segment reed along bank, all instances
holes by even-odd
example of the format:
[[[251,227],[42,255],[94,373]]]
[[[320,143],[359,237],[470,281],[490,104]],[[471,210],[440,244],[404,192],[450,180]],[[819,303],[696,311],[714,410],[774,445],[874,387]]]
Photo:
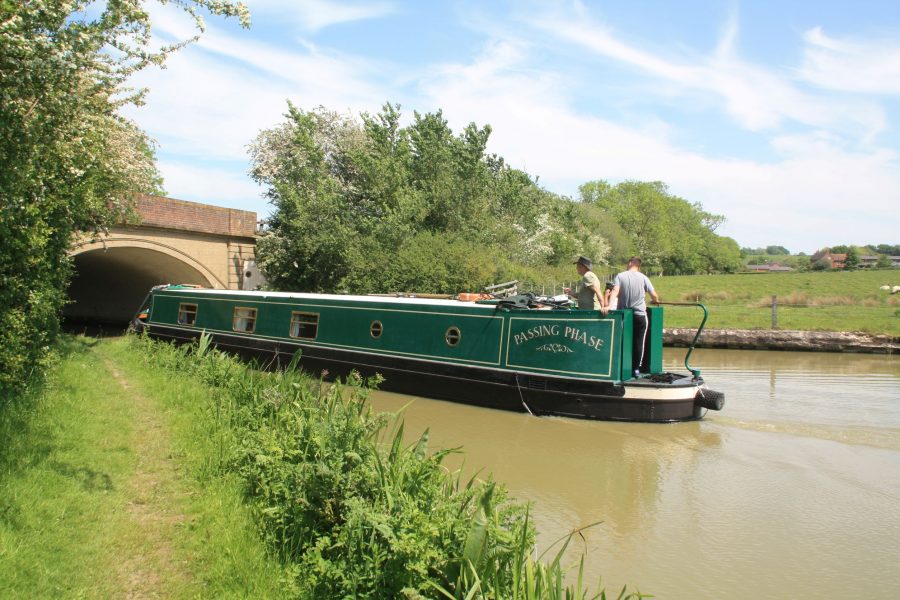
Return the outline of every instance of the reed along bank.
[[[580,576],[580,565],[561,562],[568,536],[543,556],[534,555],[535,530],[528,505],[510,499],[502,485],[487,478],[465,478],[443,464],[453,450],[428,450],[428,429],[407,444],[401,419],[371,410],[368,383],[357,378],[331,386],[294,371],[259,371],[206,345],[174,347],[131,336],[111,341],[77,339],[60,359],[41,398],[18,412],[14,427],[5,411],[3,434],[16,441],[4,455],[0,582],[23,597],[64,595],[96,597],[133,593],[170,597],[411,598],[606,598],[599,584],[587,585]],[[99,439],[110,455],[128,457],[114,469],[89,452],[79,458],[62,458],[70,447],[97,447]],[[94,540],[97,551],[78,572],[86,540]],[[128,592],[129,581],[142,581],[150,588]],[[167,464],[154,469],[145,464],[154,456]],[[61,496],[52,485],[69,485],[70,495]],[[72,424],[92,428],[88,434],[71,430]],[[156,565],[150,576],[139,569],[145,564]],[[641,597],[626,590],[619,597]],[[142,503],[153,510],[129,508]]]

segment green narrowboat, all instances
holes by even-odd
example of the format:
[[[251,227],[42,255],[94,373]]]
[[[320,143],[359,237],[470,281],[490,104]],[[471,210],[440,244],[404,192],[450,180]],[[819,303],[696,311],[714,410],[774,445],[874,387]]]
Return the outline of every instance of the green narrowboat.
[[[152,289],[134,324],[154,338],[188,343],[206,332],[216,346],[224,350],[262,359],[266,364],[285,365],[299,352],[299,367],[315,374],[327,373],[329,377],[344,376],[354,370],[365,376],[382,375],[382,389],[500,409],[590,419],[666,422],[699,419],[707,409],[721,410],[724,396],[707,388],[698,371],[686,375],[662,372],[662,307],[650,307],[645,372],[634,378],[632,371],[631,310],[601,311],[528,305],[504,300],[461,301],[455,299],[218,290],[168,284]]]

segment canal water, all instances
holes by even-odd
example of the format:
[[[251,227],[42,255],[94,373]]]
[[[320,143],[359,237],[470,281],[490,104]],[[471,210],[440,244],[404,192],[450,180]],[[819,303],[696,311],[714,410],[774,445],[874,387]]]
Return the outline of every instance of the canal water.
[[[585,551],[589,582],[602,577],[607,590],[617,592],[625,584],[661,599],[860,598],[900,597],[900,358],[890,356],[721,350],[697,350],[690,365],[701,369],[711,388],[726,392],[725,411],[709,413],[703,421],[668,425],[594,422],[560,418],[543,418],[378,392],[372,401],[379,410],[394,411],[405,405],[406,432],[431,431],[431,448],[464,446],[466,471],[483,470],[505,484],[516,498],[533,502],[541,549],[576,528],[601,520],[577,543]],[[683,371],[683,349],[666,349],[665,368]]]

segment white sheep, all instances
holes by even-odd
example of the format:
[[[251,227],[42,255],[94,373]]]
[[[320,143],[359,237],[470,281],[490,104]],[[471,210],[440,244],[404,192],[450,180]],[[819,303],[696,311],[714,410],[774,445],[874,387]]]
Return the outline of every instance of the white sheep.
[[[900,285],[896,285],[892,287],[891,292],[893,294],[895,294],[900,293]]]
[[[883,285],[878,288],[882,291],[889,291],[891,290],[891,286],[889,285]]]

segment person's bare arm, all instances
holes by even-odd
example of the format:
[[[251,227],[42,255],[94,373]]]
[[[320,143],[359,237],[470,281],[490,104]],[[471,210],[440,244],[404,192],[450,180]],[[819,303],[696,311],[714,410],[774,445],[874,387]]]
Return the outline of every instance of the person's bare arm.
[[[653,304],[657,305],[661,302],[660,301],[658,294],[654,291],[649,292],[653,302]]]
[[[609,307],[618,296],[619,292],[619,286],[615,285],[611,291],[607,303],[602,308],[603,314],[605,315],[609,312]]]
[[[605,301],[604,294],[599,284],[593,284],[591,287],[601,307],[605,306]]]

